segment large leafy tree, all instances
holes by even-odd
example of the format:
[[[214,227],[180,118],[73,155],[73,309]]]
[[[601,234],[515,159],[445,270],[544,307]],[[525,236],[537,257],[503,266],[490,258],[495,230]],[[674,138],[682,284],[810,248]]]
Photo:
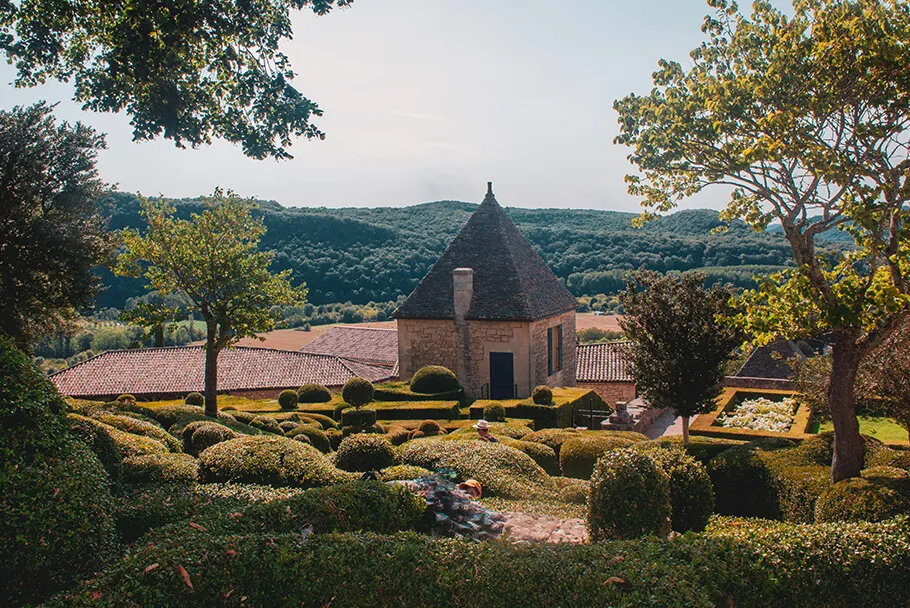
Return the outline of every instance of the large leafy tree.
[[[738,321],[764,343],[778,335],[797,337],[831,331],[834,341],[827,400],[835,430],[832,482],[859,475],[865,461],[855,410],[855,377],[862,358],[883,342],[908,315],[910,256],[908,229],[910,189],[910,52],[910,5],[899,0],[796,0],[790,17],[763,1],[755,2],[751,17],[740,14],[734,2],[710,0],[717,13],[705,19],[706,42],[692,52],[690,68],[663,59],[654,77],[655,88],[646,96],[631,95],[615,103],[622,131],[616,141],[634,148],[629,158],[641,171],[628,179],[631,193],[643,197],[647,216],[674,208],[678,201],[717,184],[729,187],[732,194],[724,214],[727,219],[741,218],[758,231],[778,222],[790,246],[796,267],[774,276],[746,296],[747,310]],[[815,239],[825,231],[842,229],[851,234],[855,247],[839,257],[818,252]]]
[[[711,410],[719,393],[718,387],[724,375],[724,365],[738,345],[742,344],[742,335],[722,320],[736,313],[731,302],[733,293],[729,287],[705,287],[705,274],[663,275],[644,270],[627,279],[627,289],[620,297],[625,315],[620,323],[630,343],[627,351],[631,364],[631,372],[637,386],[651,407],[670,408],[683,419],[683,443],[689,443],[689,421],[691,416]]]
[[[275,274],[268,270],[274,253],[261,251],[256,247],[265,230],[263,223],[252,216],[253,204],[232,194],[216,191],[212,197],[204,199],[207,208],[187,220],[174,218],[175,209],[163,200],[143,199],[142,206],[147,226],[144,235],[134,230],[125,230],[122,235],[125,251],[119,258],[118,273],[148,278],[150,289],[156,289],[161,295],[176,294],[188,299],[203,318],[206,325],[205,389],[205,411],[208,416],[217,416],[217,366],[219,352],[240,340],[274,328],[275,320],[270,311],[271,306],[304,303],[306,292],[304,288],[293,288],[289,282],[290,270]],[[150,326],[162,322],[154,306],[148,308],[149,317],[145,324]]]
[[[75,83],[75,99],[93,111],[125,111],[130,115],[135,140],[144,140],[164,135],[179,146],[207,144],[214,136],[242,145],[245,154],[255,158],[290,158],[286,149],[296,135],[322,139],[324,135],[309,119],[323,112],[292,85],[294,73],[279,44],[292,37],[291,10],[308,8],[320,16],[353,0],[213,0],[204,2],[161,0],[81,0],[58,2],[51,0],[0,1],[0,47],[18,70],[17,86],[34,86],[51,78]]]
[[[83,124],[56,123],[50,106],[42,103],[0,112],[0,311],[0,332],[13,338],[20,347],[26,347],[45,335],[64,328],[77,314],[77,309],[91,304],[99,286],[99,279],[93,273],[93,268],[105,262],[112,249],[113,238],[105,229],[98,202],[108,188],[99,178],[95,165],[97,152],[105,147],[103,137]]]

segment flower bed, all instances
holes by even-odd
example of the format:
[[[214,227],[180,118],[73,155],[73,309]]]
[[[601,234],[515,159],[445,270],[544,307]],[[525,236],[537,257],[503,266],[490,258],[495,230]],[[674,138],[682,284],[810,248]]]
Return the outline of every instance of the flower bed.
[[[732,412],[721,414],[717,419],[717,423],[726,428],[740,428],[752,430],[786,433],[792,427],[798,403],[793,397],[787,397],[780,401],[773,401],[764,397],[759,397],[745,400],[735,407]]]

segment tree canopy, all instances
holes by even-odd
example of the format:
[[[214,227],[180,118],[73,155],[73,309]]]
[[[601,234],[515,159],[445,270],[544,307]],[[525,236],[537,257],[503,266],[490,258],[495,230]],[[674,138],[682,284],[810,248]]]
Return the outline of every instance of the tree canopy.
[[[757,230],[779,222],[796,266],[774,276],[744,298],[748,305],[738,321],[765,343],[777,335],[797,338],[828,331],[835,335],[828,402],[836,430],[832,481],[858,475],[863,466],[863,447],[855,414],[854,378],[861,359],[882,342],[910,312],[910,244],[908,238],[910,187],[910,52],[910,4],[896,0],[795,0],[792,18],[763,0],[754,3],[751,17],[740,14],[735,2],[709,0],[716,13],[706,18],[703,30],[709,39],[691,53],[691,68],[663,59],[654,77],[655,87],[648,96],[631,95],[616,102],[621,130],[616,142],[632,147],[630,159],[641,172],[628,177],[630,193],[643,197],[645,217],[674,208],[679,201],[710,186],[725,185],[733,192],[723,217],[741,219]],[[817,240],[826,232],[839,229],[850,235],[854,246],[835,256],[819,251]]]
[[[291,84],[295,74],[279,45],[292,37],[291,11],[308,8],[319,16],[350,4],[352,0],[216,0],[204,2],[169,1],[139,2],[124,0],[53,2],[45,0],[0,3],[0,47],[17,69],[16,86],[35,86],[50,78],[75,84],[74,98],[92,111],[128,112],[136,141],[164,136],[180,146],[208,144],[214,136],[241,145],[245,154],[255,158],[290,158],[287,148],[295,136],[323,139],[324,135],[309,119],[323,114],[318,105],[305,97]]]
[[[681,276],[661,276],[651,272],[639,272],[629,278],[626,291],[620,296],[625,312],[621,325],[630,343],[628,350],[632,375],[637,386],[651,407],[673,409],[683,420],[683,438],[688,443],[688,423],[691,416],[711,410],[719,393],[718,387],[724,375],[724,364],[743,339],[739,332],[723,322],[736,312],[731,302],[733,293],[729,287],[704,287],[705,275],[696,272]]]
[[[16,107],[9,111],[0,111],[0,311],[0,333],[10,336],[21,346],[29,345],[75,317],[77,309],[91,304],[99,286],[99,280],[92,269],[105,261],[113,246],[113,238],[106,230],[98,202],[108,188],[98,176],[95,164],[98,151],[104,148],[104,138],[86,125],[55,122],[51,106],[42,103],[28,107]]]
[[[275,320],[270,310],[275,305],[302,303],[307,295],[304,287],[294,289],[289,282],[290,270],[273,275],[268,268],[274,254],[257,250],[257,245],[265,230],[263,223],[252,216],[252,203],[233,194],[216,191],[212,197],[205,199],[206,209],[186,220],[173,217],[174,208],[162,200],[144,199],[142,203],[148,226],[144,235],[135,230],[125,230],[122,236],[126,251],[119,256],[118,272],[148,278],[151,287],[163,295],[178,294],[189,300],[204,319],[207,331],[205,383],[206,413],[213,416],[217,413],[217,356],[220,351],[242,339],[274,328]],[[147,326],[160,322],[158,311],[150,305]]]

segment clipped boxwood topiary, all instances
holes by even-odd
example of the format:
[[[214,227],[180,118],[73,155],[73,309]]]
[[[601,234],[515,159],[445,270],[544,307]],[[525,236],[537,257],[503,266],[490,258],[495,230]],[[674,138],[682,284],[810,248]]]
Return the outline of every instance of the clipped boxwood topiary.
[[[668,478],[648,456],[628,449],[607,451],[596,464],[591,480],[587,514],[587,525],[590,539],[595,542],[613,539],[627,539],[650,535],[665,536],[670,530],[671,504]]]
[[[203,394],[198,392],[190,392],[186,397],[183,402],[187,405],[198,407],[203,407],[205,403],[205,399]]]
[[[131,394],[122,394],[117,397],[116,402],[122,404],[135,404],[137,401],[136,397]]]
[[[10,606],[37,603],[55,591],[83,579],[114,556],[116,544],[109,477],[98,458],[83,441],[71,434],[65,412],[66,404],[49,381],[9,339],[0,336],[0,556],[0,606]]]
[[[398,446],[409,440],[409,431],[401,426],[389,426],[387,433],[387,438],[393,445]]]
[[[780,519],[781,515],[776,481],[767,461],[763,456],[761,444],[751,443],[745,445],[728,449],[712,459],[707,468],[715,491],[715,509],[718,514],[746,517],[759,517],[767,519]]]
[[[361,429],[375,425],[377,418],[377,413],[375,409],[369,408],[358,409],[354,408],[348,408],[343,411],[341,418],[343,427],[352,427]]]
[[[338,428],[338,423],[330,417],[325,415],[311,413],[307,413],[306,417],[318,423],[322,426],[323,430],[334,429]]]
[[[278,403],[282,410],[290,410],[295,409],[298,403],[298,396],[296,391],[288,389],[290,390],[282,390],[278,397]]]
[[[196,421],[188,424],[183,428],[182,435],[184,452],[194,455],[197,455],[209,447],[228,440],[238,437],[238,434],[229,428],[214,421]]]
[[[380,471],[380,477],[381,481],[386,482],[400,480],[411,480],[432,475],[432,472],[421,467],[410,465],[394,465]]]
[[[708,462],[714,457],[731,448],[744,445],[748,442],[728,439],[697,436],[691,435],[688,444],[684,444],[681,436],[666,436],[653,440],[636,443],[633,449],[640,450],[648,450],[654,447],[674,447],[683,450],[698,461],[707,466]]]
[[[505,437],[502,441],[507,445],[515,448],[528,455],[551,476],[560,475],[560,463],[553,449],[543,444],[512,439]]]
[[[489,422],[504,422],[506,418],[506,412],[504,407],[498,403],[491,403],[484,406],[483,411],[483,418]]]
[[[279,487],[283,486],[308,488],[352,481],[357,477],[338,469],[316,447],[282,437],[264,435],[243,437],[220,443],[207,449],[199,455],[200,467],[200,479],[205,482],[232,482],[264,484]]]
[[[902,470],[896,469],[902,473],[890,472],[887,467],[877,467],[863,472],[863,477],[843,480],[831,486],[822,493],[815,506],[815,518],[817,522],[853,522],[866,521],[875,522],[887,520],[897,515],[910,513],[910,481]]]
[[[188,454],[167,453],[132,457],[123,460],[123,482],[138,484],[165,482],[169,483],[184,482],[194,482],[197,478],[197,460]]]
[[[433,420],[424,420],[419,424],[417,428],[426,436],[434,436],[439,434],[442,430],[441,426],[437,422]]]
[[[553,405],[553,395],[552,390],[550,387],[543,385],[539,385],[534,388],[532,392],[532,400],[536,405]]]
[[[520,439],[531,442],[541,443],[553,449],[557,456],[559,456],[563,443],[569,439],[582,436],[582,433],[576,429],[568,428],[562,429],[553,428],[549,429],[544,429],[530,433]]]
[[[694,531],[699,532],[705,528],[714,510],[714,497],[713,488],[705,466],[679,449],[653,449],[644,453],[668,476],[670,502],[672,510],[671,527],[676,532]]]
[[[160,441],[144,436],[132,434],[118,429],[108,425],[104,425],[105,429],[114,441],[124,458],[140,455],[164,453],[169,452],[168,447]]]
[[[330,444],[331,450],[337,450],[338,447],[343,439],[343,434],[341,430],[335,428],[331,428],[326,430],[325,432]]]
[[[84,442],[96,454],[112,481],[116,482],[120,481],[122,470],[122,455],[119,448],[103,424],[91,418],[72,413],[67,415],[70,430],[73,434]]]
[[[287,432],[286,436],[296,439],[302,437],[306,437],[309,443],[318,449],[321,453],[327,453],[331,451],[330,441],[325,431],[306,424],[302,424]]]
[[[259,415],[254,418],[250,423],[250,426],[274,434],[283,435],[283,432],[280,427],[278,422],[273,418],[269,416]]]
[[[885,448],[875,453],[867,462],[867,466],[884,466],[900,468],[906,470],[910,470],[910,450],[898,450]]]
[[[630,446],[634,442],[625,438],[611,436],[609,432],[603,432],[603,435],[584,435],[570,438],[563,443],[560,452],[559,461],[562,474],[566,477],[581,479],[590,479],[596,463],[604,453],[611,450]]]
[[[335,464],[340,469],[353,472],[363,472],[382,469],[392,466],[395,461],[394,451],[391,444],[384,436],[375,434],[356,434],[343,439],[336,452]]]
[[[323,403],[331,401],[332,397],[331,393],[327,387],[317,383],[309,383],[300,387],[297,392],[298,403]]]
[[[442,366],[431,365],[419,369],[412,377],[410,381],[410,388],[413,393],[432,394],[441,393],[460,390],[460,387],[457,378],[451,370]]]
[[[288,432],[294,430],[299,426],[304,423],[288,420],[279,423],[279,427],[283,433],[287,436]]]
[[[342,391],[342,397],[345,403],[358,409],[372,401],[375,390],[373,385],[370,381],[360,377],[353,377],[344,384]]]
[[[153,439],[165,445],[170,452],[182,452],[182,443],[172,435],[158,425],[143,421],[129,416],[121,415],[102,415],[97,418],[103,423],[128,433]]]

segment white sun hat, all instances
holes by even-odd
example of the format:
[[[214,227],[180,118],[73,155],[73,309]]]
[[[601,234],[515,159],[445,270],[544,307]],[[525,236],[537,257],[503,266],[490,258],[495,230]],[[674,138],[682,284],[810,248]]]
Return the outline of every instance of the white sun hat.
[[[490,428],[490,424],[484,419],[480,419],[477,423],[473,425],[473,428],[483,430],[489,429]]]

